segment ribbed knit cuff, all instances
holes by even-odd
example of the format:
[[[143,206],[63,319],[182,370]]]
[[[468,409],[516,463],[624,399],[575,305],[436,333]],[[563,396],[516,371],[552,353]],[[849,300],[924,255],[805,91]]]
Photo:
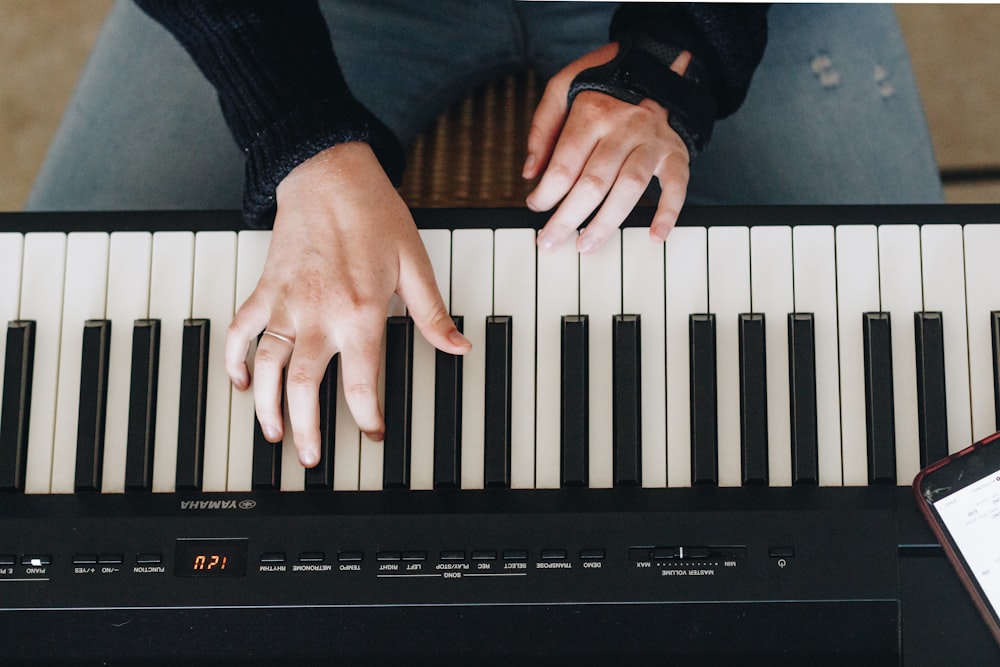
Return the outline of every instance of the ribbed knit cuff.
[[[348,94],[340,99],[318,101],[275,123],[258,134],[248,148],[247,153],[243,209],[246,221],[251,227],[266,228],[271,226],[276,212],[276,190],[278,185],[297,165],[329,147],[351,141],[360,141],[368,143],[394,185],[400,185],[405,159],[403,149],[395,136],[386,126]]]

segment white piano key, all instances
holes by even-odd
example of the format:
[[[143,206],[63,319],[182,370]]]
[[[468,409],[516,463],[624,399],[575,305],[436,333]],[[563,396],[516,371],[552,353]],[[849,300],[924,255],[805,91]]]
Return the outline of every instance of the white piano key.
[[[412,412],[410,488],[417,490],[433,489],[434,432],[435,363],[436,349],[418,333],[414,336],[413,357],[413,385]],[[442,296],[446,308],[450,308],[450,283],[451,235],[448,230],[421,230],[420,234],[433,268],[438,289]]]
[[[85,322],[89,319],[105,319],[109,236],[100,232],[78,232],[69,234],[67,243],[66,266],[57,388],[56,420],[53,445],[51,493],[74,493],[79,408],[82,343]]]
[[[384,458],[383,442],[375,441],[360,433],[359,490],[381,490],[383,486]],[[385,323],[383,322],[383,332],[377,394],[379,398],[381,408],[384,415],[384,396],[386,361],[385,356]],[[387,317],[397,316],[405,314],[405,308],[398,296],[393,296],[388,306]]]
[[[947,405],[949,452],[954,453],[972,444],[969,362],[964,265],[964,248],[962,230],[960,225],[927,225],[921,228],[921,240],[924,310],[942,312],[945,353],[945,381]]]
[[[193,278],[194,274],[194,234],[189,232],[161,232],[154,234],[150,280],[150,297],[149,318],[161,320],[161,330],[157,393],[153,485],[154,492],[173,492],[176,485],[176,473],[183,321],[191,316]]]
[[[117,232],[111,234],[109,255],[106,318],[111,321],[111,344],[109,361],[106,429],[102,481],[102,491],[106,493],[123,493],[125,486],[129,408],[131,393],[132,332],[135,320],[147,318],[149,303],[149,289],[152,237],[149,232]]]
[[[750,230],[751,311],[765,315],[767,398],[768,439],[768,481],[770,486],[790,486],[792,479],[791,466],[790,401],[789,382],[787,316],[794,310],[792,236],[791,227],[755,227]]]
[[[231,394],[228,474],[227,487],[228,491],[249,491],[252,487],[252,473],[255,411],[252,388],[242,392],[233,390]],[[271,235],[270,231],[248,230],[239,233],[235,301],[235,312],[251,295],[263,271]],[[252,343],[247,362],[252,376],[252,366],[256,345]]]
[[[720,486],[739,486],[742,480],[741,465],[740,363],[739,358],[739,314],[750,312],[750,262],[749,229],[744,227],[712,227],[708,231],[709,295],[708,311],[716,314],[718,423],[718,461]]]
[[[6,287],[0,291],[0,325],[4,325],[9,321],[18,319],[19,313],[19,308],[21,276],[24,236],[18,233],[6,232],[0,234],[0,284]],[[5,366],[6,344],[6,338],[0,344],[0,378],[2,378]],[[2,380],[0,380],[0,392],[2,392]]]
[[[972,439],[977,441],[991,434],[1000,428],[996,421],[994,399],[993,354],[991,332],[991,312],[1000,310],[1000,283],[996,276],[997,256],[1000,249],[1000,225],[992,224],[965,225],[964,232],[966,269],[967,312],[972,419]]]
[[[840,354],[843,482],[847,486],[864,486],[868,480],[866,398],[864,370],[863,313],[880,311],[877,232],[873,225],[838,227],[836,235],[836,246],[839,344]]]
[[[462,488],[477,489],[484,487],[485,360],[485,343],[486,317],[492,314],[493,252],[493,231],[480,229],[462,229],[453,232],[451,304],[453,313],[464,317],[464,334],[474,347],[463,357],[462,404],[462,433],[461,470]]]
[[[192,294],[192,317],[210,320],[205,434],[202,491],[225,491],[227,481],[231,386],[224,364],[224,352],[227,327],[234,313],[237,240],[235,232],[203,232],[196,235],[195,248],[194,280]]]
[[[589,316],[589,361],[588,365],[589,391],[589,486],[593,488],[608,488],[613,486],[613,421],[613,317],[622,312],[621,253],[621,234],[617,233],[611,235],[595,253],[580,255],[580,314]]]
[[[334,490],[355,491],[359,489],[360,447],[361,437],[360,431],[353,418],[347,405],[343,389],[342,365],[338,358],[336,389],[337,394],[336,409],[336,434],[334,448]]]
[[[19,319],[36,321],[36,332],[26,468],[25,477],[25,491],[29,493],[49,493],[51,486],[52,460],[56,413],[56,393],[59,368],[59,357],[67,236],[61,233],[30,233],[25,236],[21,283]]]
[[[840,486],[843,482],[841,444],[840,389],[839,375],[837,325],[838,320],[837,301],[835,234],[831,226],[800,226],[793,230],[794,303],[796,312],[813,313],[815,317],[815,342],[818,460],[819,484],[823,486]],[[859,332],[861,317],[859,313],[857,319]]]
[[[671,232],[665,247],[666,300],[667,388],[667,479],[669,487],[686,487],[691,485],[691,446],[689,354],[689,315],[708,312],[707,234],[705,228],[689,228],[679,227]]]
[[[512,358],[511,367],[513,389],[511,399],[511,488],[533,488],[535,479],[535,328],[536,256],[535,233],[529,229],[498,229],[494,236],[494,248],[493,315],[511,315],[513,324]]]
[[[627,228],[622,230],[622,274],[623,314],[639,314],[641,342],[641,397],[642,487],[665,487],[667,482],[666,364],[664,244],[651,241],[646,228]]]
[[[908,484],[920,470],[919,441],[919,423],[917,407],[916,363],[914,314],[922,309],[920,250],[919,229],[914,225],[883,225],[878,229],[881,310],[890,313],[891,328],[896,466],[897,483]],[[987,318],[987,335],[989,330]]]
[[[579,314],[579,256],[572,241],[567,241],[553,251],[538,251],[537,256],[537,301],[536,384],[536,405],[535,488],[556,488],[560,487],[561,377],[561,318],[565,315]]]

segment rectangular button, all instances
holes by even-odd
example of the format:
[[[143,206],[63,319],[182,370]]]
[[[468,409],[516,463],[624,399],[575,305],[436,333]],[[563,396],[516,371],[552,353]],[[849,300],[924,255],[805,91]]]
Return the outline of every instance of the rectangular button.
[[[497,556],[497,552],[494,550],[474,550],[472,553],[472,560],[480,561],[487,560],[496,560]]]
[[[642,480],[641,463],[642,446],[641,437],[642,424],[641,405],[641,324],[639,316],[622,314],[613,317],[613,366],[612,370],[613,398],[613,480],[615,486],[638,486]]]
[[[300,563],[323,563],[326,559],[325,552],[311,551],[309,552],[300,552],[298,559]]]
[[[0,554],[0,567],[10,567],[16,565],[16,556],[11,554]],[[96,554],[95,557],[96,560]]]
[[[87,320],[84,327],[80,368],[75,480],[74,489],[79,492],[100,490],[104,465],[105,423],[107,398],[108,366],[111,336],[111,322],[107,320]]]
[[[98,563],[104,565],[119,565],[123,564],[124,560],[123,554],[117,553],[105,553],[98,556]]]
[[[156,553],[139,553],[136,557],[136,561],[137,565],[158,565],[162,564],[163,560],[162,554]]]
[[[561,380],[561,486],[588,486],[589,407],[588,392],[589,388],[588,367],[589,348],[588,333],[588,317],[584,315],[566,315],[562,319]]]
[[[558,561],[567,559],[567,553],[565,549],[543,549],[540,553],[540,559],[544,561]]]
[[[94,553],[85,553],[81,554],[75,554],[72,561],[74,565],[96,565],[98,562],[98,554]]]
[[[769,557],[776,558],[788,558],[796,556],[794,547],[786,546],[779,546],[769,548]]]
[[[792,479],[792,484],[819,484],[817,400],[814,317],[813,313],[789,313],[788,318],[788,352],[789,375],[791,383],[790,392]]]
[[[385,422],[385,437],[383,445],[383,488],[408,488],[410,479],[411,436],[412,430],[412,376],[414,323],[410,317],[395,316],[388,318],[386,326],[386,357],[384,410]]]
[[[582,560],[602,560],[606,557],[606,553],[605,549],[595,548],[586,548],[579,551],[579,558]]]
[[[39,567],[51,565],[52,561],[52,555],[34,554],[22,556],[21,561],[22,566],[33,567]]]
[[[402,560],[405,561],[414,562],[425,561],[427,557],[426,551],[412,550],[402,552]]]
[[[376,555],[376,560],[380,562],[387,562],[400,561],[402,557],[401,551],[378,551]]]
[[[130,392],[126,450],[125,487],[126,491],[150,491],[152,487],[155,437],[160,337],[160,321],[153,319],[139,319],[134,321],[132,336]]]
[[[767,484],[769,475],[768,444],[767,376],[765,316],[759,313],[741,313],[739,317],[738,342],[739,340],[741,441],[742,485]]]
[[[285,552],[265,552],[260,555],[260,564],[281,564],[285,563],[287,558]]]
[[[486,321],[486,354],[485,369],[486,379],[485,402],[485,438],[484,451],[485,483],[486,487],[509,487],[511,480],[511,419],[512,401],[513,319],[506,316],[489,316]]]
[[[363,561],[363,552],[359,551],[342,551],[338,553],[338,562],[348,562],[355,563]]]
[[[528,554],[527,550],[517,549],[507,549],[503,551],[503,560],[508,561],[526,561],[528,558]]]
[[[718,485],[718,453],[715,314],[693,314],[689,316],[691,424],[691,474],[692,484]]]
[[[31,321],[11,321],[7,327],[5,365],[3,371],[3,396],[0,408],[0,490],[14,491],[24,489],[28,441],[28,430],[32,389],[32,373],[34,358],[35,323]]]
[[[896,483],[895,429],[891,334],[891,323],[890,314],[885,312],[868,312],[863,315],[863,332],[865,375],[868,467],[868,483]]]
[[[457,550],[447,550],[441,552],[439,560],[445,562],[464,561],[466,557],[465,551]]]

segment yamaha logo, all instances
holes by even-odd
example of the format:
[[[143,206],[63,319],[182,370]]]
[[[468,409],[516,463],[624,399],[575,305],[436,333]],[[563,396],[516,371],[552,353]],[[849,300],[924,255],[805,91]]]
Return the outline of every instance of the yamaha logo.
[[[252,499],[244,499],[242,500],[190,500],[180,501],[180,509],[190,511],[234,510],[233,509],[249,510],[256,508],[256,501]]]

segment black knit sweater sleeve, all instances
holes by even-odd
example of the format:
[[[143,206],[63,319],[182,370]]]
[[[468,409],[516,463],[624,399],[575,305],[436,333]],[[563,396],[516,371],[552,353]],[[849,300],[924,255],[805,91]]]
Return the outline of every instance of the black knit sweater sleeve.
[[[298,164],[331,145],[357,140],[369,143],[391,179],[398,184],[403,168],[403,151],[395,136],[351,95],[337,62],[325,22],[314,0],[134,0],[147,13],[167,28],[179,41],[217,91],[225,120],[246,157],[244,214],[251,227],[270,226],[276,209],[275,190],[283,178]]]
[[[767,40],[767,6],[747,3],[732,4],[666,3],[635,2],[623,4],[615,13],[610,30],[611,40],[619,40],[624,33],[634,37],[644,36],[661,43],[689,51],[708,70],[708,85],[715,100],[716,118],[723,118],[735,112],[745,99],[753,75],[763,55]]]

